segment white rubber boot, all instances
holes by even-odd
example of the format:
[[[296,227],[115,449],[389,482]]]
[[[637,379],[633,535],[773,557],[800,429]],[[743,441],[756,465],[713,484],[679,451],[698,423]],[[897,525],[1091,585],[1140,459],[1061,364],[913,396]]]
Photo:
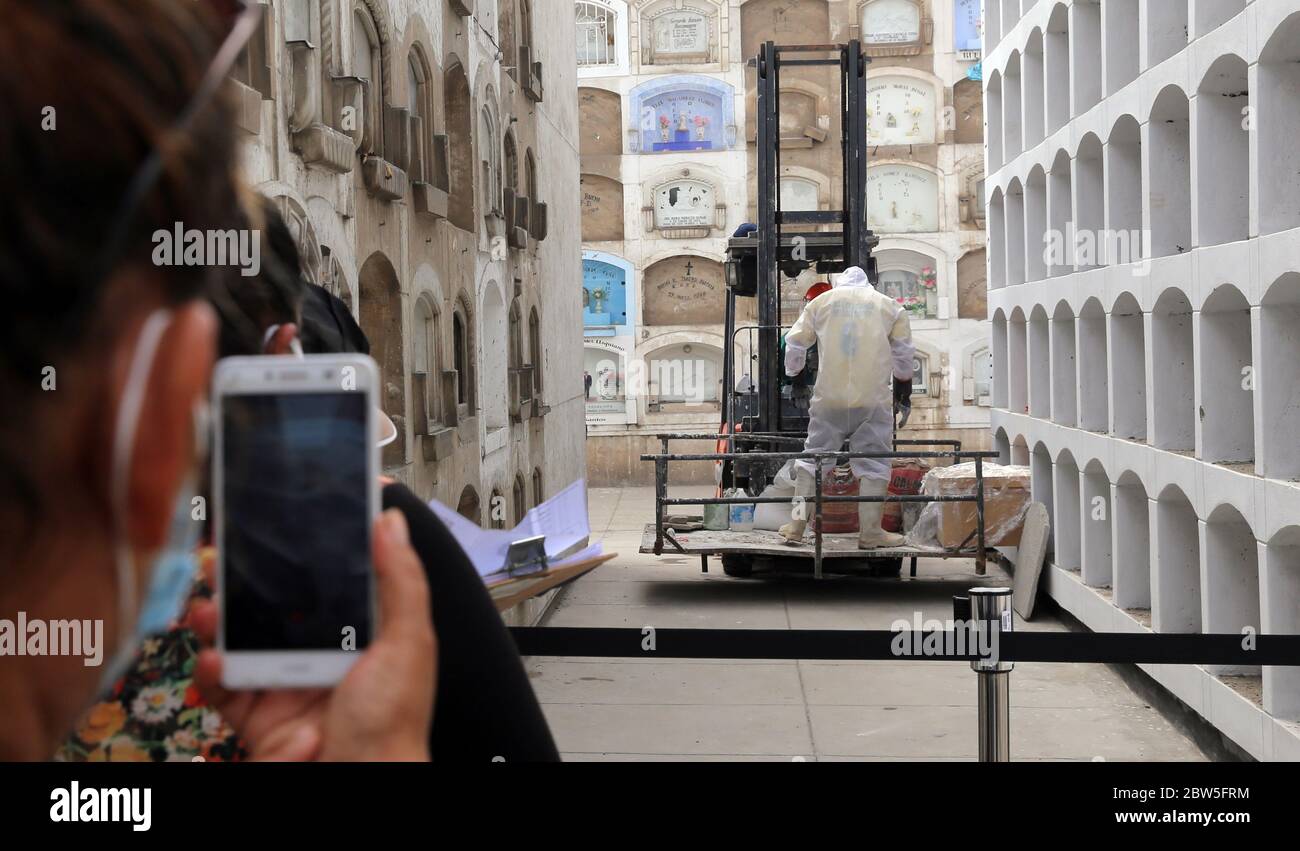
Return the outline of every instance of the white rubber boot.
[[[859,504],[860,535],[858,545],[859,549],[871,549],[885,547],[898,547],[904,544],[904,536],[886,531],[880,527],[885,504],[881,502],[865,502]],[[885,496],[889,485],[886,480],[863,479],[860,484],[859,496]]]
[[[802,503],[796,502],[792,507],[792,517],[791,522],[779,528],[779,532],[788,544],[795,545],[801,544],[808,524],[808,502],[815,494],[815,479],[813,473],[796,466],[794,477],[796,494],[804,499]]]

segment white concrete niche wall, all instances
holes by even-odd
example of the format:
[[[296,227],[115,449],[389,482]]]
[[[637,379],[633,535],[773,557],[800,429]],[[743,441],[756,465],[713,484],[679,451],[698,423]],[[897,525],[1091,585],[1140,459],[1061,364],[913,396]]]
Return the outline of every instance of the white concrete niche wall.
[[[1059,150],[1055,158],[1048,178],[1048,234],[1043,238],[1044,250],[1048,252],[1050,262],[1048,271],[1051,276],[1058,277],[1073,273],[1076,240],[1073,219],[1073,183],[1071,158],[1065,150]]]
[[[989,264],[988,277],[988,289],[999,289],[1007,286],[1007,255],[1006,212],[1004,198],[1000,190],[995,190],[989,202],[987,220],[988,260]]]
[[[1074,213],[1072,218],[1079,250],[1074,257],[1075,267],[1081,271],[1103,265],[1106,251],[1104,150],[1100,139],[1094,134],[1089,133],[1081,140],[1074,162],[1073,176],[1074,192]]]
[[[1257,543],[1249,525],[1239,512],[1229,505],[1220,505],[1210,515],[1207,521],[1200,524],[1202,559],[1201,571],[1203,632],[1214,634],[1240,634],[1247,627],[1259,634],[1261,618]],[[1211,672],[1223,675],[1260,675],[1260,666],[1217,666],[1207,667]]]
[[[1024,139],[1022,133],[1022,112],[1021,99],[1022,91],[1020,54],[1013,51],[1004,70],[1002,83],[1003,91],[1002,127],[1003,131],[1003,163],[1010,163],[1024,151]]]
[[[1109,318],[1110,326],[1110,367],[1113,419],[1110,428],[1115,437],[1136,440],[1145,440],[1147,436],[1146,350],[1144,316],[1135,298],[1131,293],[1124,293],[1116,300]]]
[[[1269,38],[1260,54],[1255,102],[1258,145],[1259,224],[1262,235],[1300,227],[1300,125],[1300,11],[1289,17]]]
[[[1085,584],[1094,587],[1111,587],[1113,579],[1113,560],[1112,555],[1113,537],[1113,508],[1110,482],[1105,470],[1098,461],[1093,460],[1085,468],[1081,477],[1081,527],[1081,578]]]
[[[1143,235],[1143,210],[1144,206],[1141,127],[1133,116],[1125,115],[1118,119],[1113,126],[1105,148],[1106,165],[1104,170],[1107,238],[1104,242],[1106,265],[1134,262],[1144,256]]]
[[[1103,82],[1101,3],[1097,0],[1076,0],[1070,7],[1072,111],[1074,115],[1081,115],[1100,102],[1102,96]]]
[[[1200,38],[1231,19],[1244,10],[1247,4],[1247,0],[1192,0],[1193,8],[1193,21],[1192,38]]]
[[[1013,312],[1008,325],[1008,354],[1007,409],[1013,412],[1023,414],[1028,412],[1028,386],[1027,367],[1028,361],[1027,324],[1023,312],[1017,307]]]
[[[1158,449],[1177,451],[1195,450],[1195,419],[1194,337],[1191,307],[1186,297],[1179,289],[1169,289],[1157,300],[1151,315],[1151,350],[1153,370],[1153,416],[1152,443]]]
[[[1019,6],[1019,0],[1000,0],[1000,10],[999,19],[1001,32],[1004,37],[1012,31],[1021,18],[1021,12]],[[987,4],[992,5],[999,2],[997,0],[984,0]]]
[[[1045,420],[1051,418],[1051,379],[1050,364],[1051,356],[1050,333],[1050,320],[1042,305],[1035,307],[1030,316],[1028,357],[1029,365],[1029,412],[1031,416]]]
[[[1008,388],[1009,375],[1008,366],[1008,325],[1004,312],[997,310],[992,320],[991,337],[994,376],[993,385],[993,406],[997,408],[1007,408],[1009,399]]]
[[[1106,0],[1101,6],[1101,22],[1104,45],[1102,59],[1105,95],[1114,95],[1138,77],[1141,58],[1139,16],[1140,0]]]
[[[1004,107],[1002,93],[1002,75],[995,71],[990,76],[986,94],[986,138],[988,165],[990,171],[995,171],[1004,164],[1003,113]]]
[[[993,0],[986,0],[983,11],[984,19],[984,49],[986,53],[1001,41],[1004,34],[1001,22],[1001,13],[1000,3]]]
[[[1140,478],[1130,471],[1122,474],[1112,490],[1113,528],[1113,597],[1115,606],[1128,610],[1151,610],[1151,562],[1150,517],[1152,506]]]
[[[1044,101],[1045,95],[1045,70],[1044,41],[1042,31],[1036,28],[1031,33],[1022,58],[1022,92],[1023,138],[1024,150],[1031,150],[1043,141],[1045,137]]]
[[[1005,431],[1000,429],[994,436],[994,445],[998,455],[998,463],[1005,466],[1012,464],[1011,455],[1011,446],[1009,438]]]
[[[1049,450],[1041,443],[1035,446],[1032,452],[1030,463],[1031,485],[1031,496],[1033,501],[1042,503],[1048,512],[1049,522],[1049,551],[1053,546],[1058,533],[1058,523],[1054,495],[1054,467]]]
[[[1107,432],[1110,424],[1109,409],[1107,319],[1101,304],[1096,298],[1090,298],[1080,311],[1077,322],[1077,366],[1078,378],[1077,427],[1099,433]]]
[[[1199,376],[1200,459],[1212,463],[1248,463],[1254,461],[1254,382],[1252,362],[1252,324],[1249,304],[1240,291],[1232,285],[1224,285],[1214,290],[1199,313],[1198,329],[1199,343],[1197,363]]]
[[[1046,245],[1045,240],[1048,235],[1048,215],[1047,178],[1044,169],[1040,166],[1036,166],[1030,171],[1025,187],[1025,213],[1024,242],[1026,258],[1025,278],[1029,283],[1044,280],[1048,274],[1048,265],[1046,261]]]
[[[1056,509],[1054,514],[1055,536],[1055,565],[1066,570],[1077,571],[1081,570],[1081,487],[1079,470],[1073,457],[1067,450],[1060,454],[1054,467],[1054,497]]]
[[[1261,402],[1259,473],[1266,477],[1293,481],[1300,480],[1300,353],[1300,273],[1291,272],[1274,282],[1265,293],[1259,313],[1259,356],[1255,373],[1255,387]]]
[[[1150,247],[1152,256],[1162,257],[1185,252],[1192,248],[1191,218],[1190,118],[1188,98],[1180,89],[1171,85],[1162,91],[1153,105],[1148,126],[1149,138],[1144,146],[1149,161],[1148,198],[1149,227],[1152,243]]]
[[[1046,73],[1044,84],[1046,131],[1051,135],[1068,123],[1073,115],[1070,53],[1071,47],[1070,17],[1068,7],[1063,3],[1058,3],[1053,9],[1043,38],[1044,60]]]
[[[1144,67],[1152,68],[1184,49],[1189,42],[1189,0],[1143,0],[1143,18],[1142,27],[1146,34],[1146,61]]]
[[[1077,368],[1077,345],[1074,313],[1066,301],[1060,301],[1057,306],[1052,317],[1050,330],[1051,342],[1051,420],[1059,425],[1074,427],[1077,422],[1077,399],[1078,391]]]
[[[1200,84],[1195,101],[1195,170],[1197,177],[1197,245],[1204,246],[1244,240],[1249,236],[1250,200],[1249,88],[1246,62],[1229,54],[1219,58],[1209,69]]]
[[[1266,634],[1300,634],[1300,553],[1300,527],[1290,526],[1280,531],[1265,545],[1259,546],[1260,576],[1263,604],[1262,619],[1262,631]],[[1263,670],[1263,697],[1265,710],[1275,717],[1290,721],[1300,721],[1300,667],[1265,666]]]
[[[1152,593],[1153,600],[1152,627],[1158,633],[1202,633],[1201,612],[1200,556],[1198,518],[1189,500],[1177,486],[1169,486],[1160,495],[1157,501]]]
[[[1026,215],[1024,191],[1019,179],[1013,179],[1008,187],[1005,201],[1006,209],[1006,227],[1005,234],[1006,256],[1006,277],[1007,287],[1026,283]]]

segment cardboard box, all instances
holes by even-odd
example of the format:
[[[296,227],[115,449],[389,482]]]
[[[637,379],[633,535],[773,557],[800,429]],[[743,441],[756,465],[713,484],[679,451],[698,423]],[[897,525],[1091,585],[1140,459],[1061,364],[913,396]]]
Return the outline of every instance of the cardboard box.
[[[985,501],[985,524],[986,546],[1017,546],[1020,541],[1024,515],[1030,500],[1030,472],[1028,467],[995,465],[986,463],[983,470]],[[950,548],[976,546],[977,505],[973,502],[937,503],[939,509],[938,538],[941,547]],[[926,495],[939,496],[975,495],[976,483],[973,462],[931,471],[924,482]]]

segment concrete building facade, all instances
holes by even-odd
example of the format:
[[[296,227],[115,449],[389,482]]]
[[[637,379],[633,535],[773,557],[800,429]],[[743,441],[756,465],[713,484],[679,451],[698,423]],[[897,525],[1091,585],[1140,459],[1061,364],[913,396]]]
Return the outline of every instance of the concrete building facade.
[[[988,0],[985,5],[990,309],[993,323],[995,444],[1005,460],[1031,466],[1034,497],[1050,508],[1054,542],[1045,576],[1049,593],[1093,630],[1171,633],[1300,633],[1300,333],[1300,146],[1300,3],[1295,0]],[[1300,670],[1265,666],[1240,669],[1155,665],[1144,670],[1251,755],[1265,759],[1300,760]]]
[[[728,236],[754,215],[754,71],[746,66],[762,42],[823,43],[862,39],[870,58],[871,225],[880,235],[881,286],[912,310],[918,350],[914,435],[960,439],[975,447],[986,443],[992,366],[986,326],[982,124],[978,3],[964,0],[582,0],[576,3],[583,186],[584,299],[600,307],[585,313],[589,470],[594,483],[649,483],[650,469],[637,456],[658,447],[652,436],[665,431],[716,431],[720,423],[721,357],[727,344],[737,347],[737,380],[745,381],[754,334],[743,331],[724,341],[725,285],[722,266]],[[826,72],[791,68],[783,74],[782,198],[785,209],[829,209],[842,206],[838,79]],[[789,282],[783,293],[783,324],[793,323],[815,275]],[[680,468],[685,479],[711,480],[711,465]],[[742,313],[737,326],[755,324]]]
[[[294,230],[309,278],[341,296],[366,332],[383,375],[383,407],[398,427],[399,439],[383,452],[384,471],[426,498],[437,498],[484,525],[511,527],[528,508],[583,475],[582,404],[578,380],[582,349],[573,332],[581,314],[579,295],[569,283],[579,277],[577,116],[574,101],[574,30],[571,17],[542,14],[536,0],[269,0],[264,21],[235,73],[247,172],[256,190],[276,201]]]

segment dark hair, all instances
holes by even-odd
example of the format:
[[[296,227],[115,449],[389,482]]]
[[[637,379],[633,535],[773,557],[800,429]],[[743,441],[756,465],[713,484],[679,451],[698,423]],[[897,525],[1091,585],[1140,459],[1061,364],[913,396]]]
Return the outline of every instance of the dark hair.
[[[115,277],[87,274],[133,177],[154,148],[164,153],[162,174],[134,214],[115,273],[134,266],[152,273],[131,278],[141,292],[173,305],[203,294],[219,270],[180,266],[154,272],[151,266],[152,233],[183,223],[186,229],[214,230],[241,226],[235,169],[236,146],[230,109],[222,97],[205,107],[185,134],[169,132],[192,97],[215,52],[221,33],[206,4],[173,0],[0,0],[0,101],[6,108],[0,127],[0,302],[0,393],[6,412],[0,423],[0,506],[16,501],[30,514],[39,511],[37,484],[44,459],[33,442],[42,438],[42,426],[69,394],[42,392],[43,369],[53,365],[61,383],[91,362],[95,353],[127,321],[124,296],[108,297]]]

